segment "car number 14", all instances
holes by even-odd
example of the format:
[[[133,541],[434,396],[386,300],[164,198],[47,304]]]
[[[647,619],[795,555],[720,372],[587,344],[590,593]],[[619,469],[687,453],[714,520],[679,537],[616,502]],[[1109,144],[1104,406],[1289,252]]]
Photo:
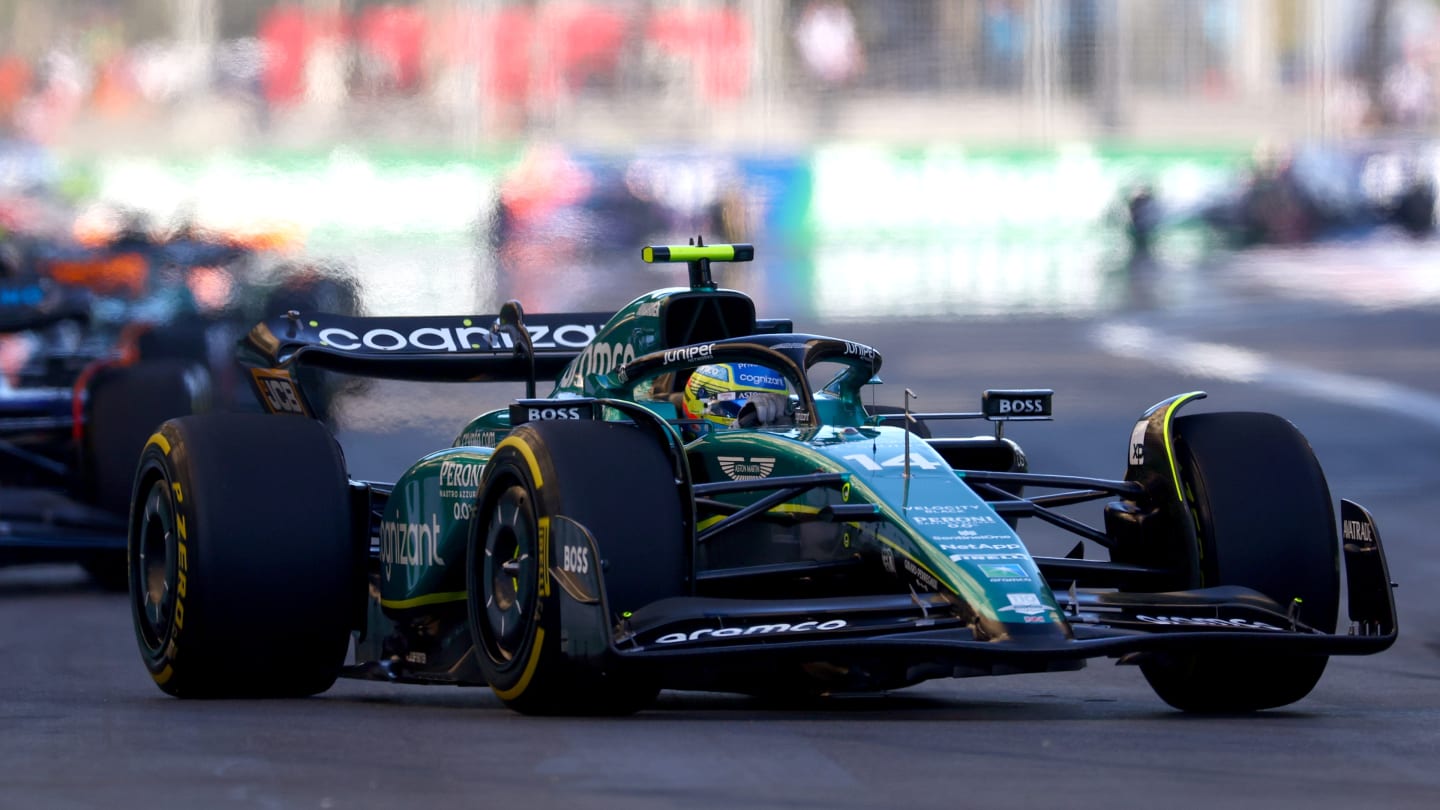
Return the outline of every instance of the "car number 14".
[[[851,454],[843,457],[844,459],[855,462],[858,466],[870,471],[879,471],[889,467],[903,467],[907,460],[904,454],[897,455],[882,462],[878,462],[868,455],[862,454]],[[913,467],[925,470],[931,470],[941,466],[916,454],[912,453],[909,456],[909,464]]]

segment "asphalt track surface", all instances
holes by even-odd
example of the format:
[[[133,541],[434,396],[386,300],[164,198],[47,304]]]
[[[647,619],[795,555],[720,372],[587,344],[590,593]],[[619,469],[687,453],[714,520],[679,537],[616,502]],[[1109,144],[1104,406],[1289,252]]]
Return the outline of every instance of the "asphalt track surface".
[[[1082,672],[934,682],[880,696],[835,698],[816,705],[774,706],[730,695],[663,693],[655,708],[624,719],[535,719],[510,713],[486,690],[342,682],[321,697],[289,701],[177,701],[154,688],[138,659],[124,597],[96,591],[70,568],[0,569],[0,808],[379,807],[659,808],[1172,807],[1434,808],[1440,805],[1440,565],[1440,306],[1425,294],[1398,295],[1382,306],[1329,292],[1303,270],[1279,283],[1256,283],[1260,271],[1234,267],[1214,270],[1197,291],[1165,293],[1163,279],[1138,282],[1134,307],[1099,318],[1006,318],[801,324],[802,329],[868,341],[887,353],[881,402],[898,402],[904,386],[918,393],[922,410],[973,409],[985,387],[1053,387],[1057,421],[1011,426],[1038,471],[1120,475],[1130,426],[1146,406],[1177,392],[1205,389],[1210,395],[1197,409],[1269,410],[1290,418],[1312,441],[1335,494],[1365,503],[1377,517],[1398,589],[1401,639],[1378,657],[1336,658],[1311,696],[1286,709],[1235,717],[1191,717],[1172,711],[1154,696],[1137,670],[1098,659]],[[420,396],[404,389],[377,385],[343,432],[355,475],[391,479],[418,453],[447,443],[458,418],[487,404],[454,389]]]

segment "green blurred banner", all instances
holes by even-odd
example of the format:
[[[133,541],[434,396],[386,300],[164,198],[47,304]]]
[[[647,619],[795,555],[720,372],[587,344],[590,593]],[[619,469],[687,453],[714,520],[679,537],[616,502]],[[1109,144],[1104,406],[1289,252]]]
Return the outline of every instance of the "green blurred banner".
[[[985,150],[943,146],[915,149],[860,145],[833,145],[804,154],[755,157],[742,155],[662,156],[671,165],[728,162],[723,172],[750,211],[756,237],[787,240],[871,238],[880,235],[941,240],[966,235],[1061,235],[1113,224],[1114,210],[1128,188],[1147,183],[1178,205],[1215,196],[1231,183],[1248,157],[1244,150],[1118,149],[1079,145],[1043,150]],[[486,233],[502,188],[525,182],[520,153],[482,156],[338,149],[317,154],[223,155],[177,160],[110,156],[84,166],[85,186],[97,199],[148,213],[159,220],[183,218],[218,228],[289,227],[320,238],[393,238]],[[581,190],[591,208],[603,205],[611,186],[625,182],[624,166],[657,159],[648,155],[611,156],[571,153],[565,159],[595,179]]]

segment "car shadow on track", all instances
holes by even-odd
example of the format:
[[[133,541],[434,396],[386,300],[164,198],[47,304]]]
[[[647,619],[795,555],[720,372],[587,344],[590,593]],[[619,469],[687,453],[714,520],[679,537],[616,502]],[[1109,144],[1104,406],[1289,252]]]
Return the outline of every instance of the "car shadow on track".
[[[563,718],[525,718],[506,709],[488,689],[437,690],[433,687],[342,681],[320,700],[411,710],[417,707],[477,711],[504,715],[518,720],[659,723],[709,721],[732,722],[739,720],[782,722],[798,720],[840,722],[868,721],[885,722],[1044,722],[1115,720],[1151,720],[1181,722],[1226,721],[1242,718],[1252,722],[1276,722],[1304,720],[1317,715],[1301,706],[1292,709],[1229,715],[1188,715],[1169,708],[1139,689],[1132,698],[1044,692],[1020,694],[1012,690],[979,690],[969,697],[897,692],[800,698],[761,698],[725,693],[663,691],[653,705],[631,717]]]

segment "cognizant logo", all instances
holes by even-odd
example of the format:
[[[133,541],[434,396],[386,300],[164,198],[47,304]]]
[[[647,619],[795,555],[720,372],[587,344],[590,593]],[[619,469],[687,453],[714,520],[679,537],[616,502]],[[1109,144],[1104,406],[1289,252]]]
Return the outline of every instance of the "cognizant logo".
[[[385,579],[390,580],[393,565],[422,567],[447,564],[438,553],[440,529],[437,516],[432,514],[430,523],[416,523],[393,521],[383,521],[380,526],[380,555]]]
[[[457,352],[479,349],[513,349],[509,335],[477,326],[435,327],[418,327],[405,332],[390,328],[378,327],[359,333],[340,327],[328,327],[320,330],[317,335],[324,345],[343,351],[367,350],[386,352],[410,351]],[[587,345],[594,337],[594,328],[588,325],[566,324],[555,328],[527,325],[535,348],[580,348]]]

